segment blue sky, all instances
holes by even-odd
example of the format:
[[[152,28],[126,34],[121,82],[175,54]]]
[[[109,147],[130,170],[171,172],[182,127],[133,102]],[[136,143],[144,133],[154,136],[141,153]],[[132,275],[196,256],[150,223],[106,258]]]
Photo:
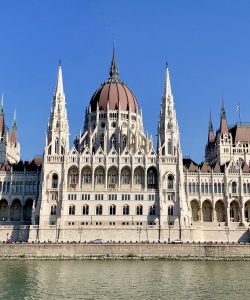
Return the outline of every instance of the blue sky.
[[[71,136],[71,140],[82,129],[84,112],[93,93],[103,81],[107,79],[112,52],[112,41],[116,39],[117,59],[121,79],[125,81],[134,92],[142,109],[145,129],[155,137],[163,88],[166,60],[169,65],[172,85],[181,135],[183,155],[190,156],[198,162],[203,159],[206,140],[209,114],[211,108],[215,129],[219,124],[219,118],[222,90],[224,95],[228,124],[233,124],[239,119],[235,108],[240,100],[242,121],[250,121],[250,1],[245,0],[237,1],[224,0],[216,1],[141,1],[110,1],[52,0],[10,1],[0,2],[0,91],[4,91],[6,119],[10,127],[12,121],[14,109],[17,108],[17,118],[22,159],[29,159],[38,154],[42,154],[45,141],[45,134],[56,78],[59,58],[63,65],[64,82]]]

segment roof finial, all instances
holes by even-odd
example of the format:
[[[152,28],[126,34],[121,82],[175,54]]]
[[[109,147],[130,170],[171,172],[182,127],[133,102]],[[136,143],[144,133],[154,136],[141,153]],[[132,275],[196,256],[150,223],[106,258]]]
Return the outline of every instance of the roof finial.
[[[2,92],[1,102],[0,111],[0,115],[2,115],[3,117],[4,113],[4,92]]]
[[[224,97],[223,92],[222,90],[222,95],[221,110],[221,117],[226,117],[224,103]]]
[[[16,127],[17,123],[16,125],[16,108],[14,111],[13,123],[13,127]]]
[[[112,60],[109,74],[111,79],[113,79],[117,80],[119,75],[118,68],[116,62],[115,47],[115,41],[113,41],[113,49]]]

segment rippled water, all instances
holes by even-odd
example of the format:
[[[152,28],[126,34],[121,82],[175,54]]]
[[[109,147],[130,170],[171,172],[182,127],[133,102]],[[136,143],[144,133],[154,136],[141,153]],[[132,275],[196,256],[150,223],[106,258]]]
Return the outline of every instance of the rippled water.
[[[226,299],[250,299],[250,262],[183,262],[175,261],[171,262],[165,261],[0,261],[1,266],[0,279],[0,299],[114,299]]]

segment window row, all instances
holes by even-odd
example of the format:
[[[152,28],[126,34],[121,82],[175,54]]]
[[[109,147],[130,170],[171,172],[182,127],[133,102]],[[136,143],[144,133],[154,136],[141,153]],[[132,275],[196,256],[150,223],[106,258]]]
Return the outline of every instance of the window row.
[[[124,200],[122,201],[133,200],[140,201],[146,200],[143,194],[135,194],[134,197],[129,194],[120,194],[122,195],[114,194],[108,194],[106,199],[109,200]],[[89,194],[82,194],[81,196],[81,200],[92,200],[92,199],[100,201],[100,200],[104,200],[104,194],[94,194],[92,198],[91,196],[93,195]],[[77,194],[68,194],[68,200],[77,200]],[[151,201],[155,201],[156,199],[156,195],[154,194],[149,194],[148,196],[148,200]],[[54,193],[56,192],[52,192],[52,194]]]
[[[124,205],[122,208],[122,215],[130,215],[130,206],[128,205]],[[117,213],[117,209],[116,205],[110,205],[109,208],[109,215],[116,215]],[[95,214],[98,215],[102,215],[103,213],[103,206],[101,205],[97,205],[95,208]],[[143,211],[144,209],[142,205],[138,205],[135,209],[135,214],[138,215],[143,215]],[[69,216],[70,215],[75,215],[76,211],[76,209],[75,205],[70,205],[68,209]],[[148,215],[156,215],[156,207],[157,206],[153,205],[149,207]],[[82,206],[82,214],[85,215],[89,215],[89,204],[88,206],[87,204]],[[56,215],[56,205],[52,205],[51,208],[51,215]],[[173,214],[171,213],[170,213],[171,215]]]

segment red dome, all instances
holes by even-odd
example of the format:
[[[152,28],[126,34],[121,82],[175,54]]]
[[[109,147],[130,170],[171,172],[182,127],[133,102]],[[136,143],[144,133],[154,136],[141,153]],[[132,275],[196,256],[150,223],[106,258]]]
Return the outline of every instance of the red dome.
[[[136,113],[138,110],[138,105],[135,97],[127,85],[119,80],[119,74],[117,64],[116,66],[115,49],[113,45],[113,53],[111,65],[109,74],[110,76],[109,80],[102,84],[96,91],[92,97],[90,102],[91,112],[96,111],[98,105],[100,111],[101,110],[106,111],[109,104],[109,110],[114,110],[119,109],[123,111],[127,111],[131,110],[131,112]]]
[[[107,111],[107,105],[109,105],[109,109],[112,110],[121,109],[119,110],[126,111],[131,110],[131,112],[135,113],[138,111],[138,107],[137,102],[135,97],[131,91],[127,86],[127,85],[122,82],[118,80],[112,80],[110,79],[99,87],[92,97],[90,103],[91,108],[91,112],[96,111],[98,104],[99,110]]]

